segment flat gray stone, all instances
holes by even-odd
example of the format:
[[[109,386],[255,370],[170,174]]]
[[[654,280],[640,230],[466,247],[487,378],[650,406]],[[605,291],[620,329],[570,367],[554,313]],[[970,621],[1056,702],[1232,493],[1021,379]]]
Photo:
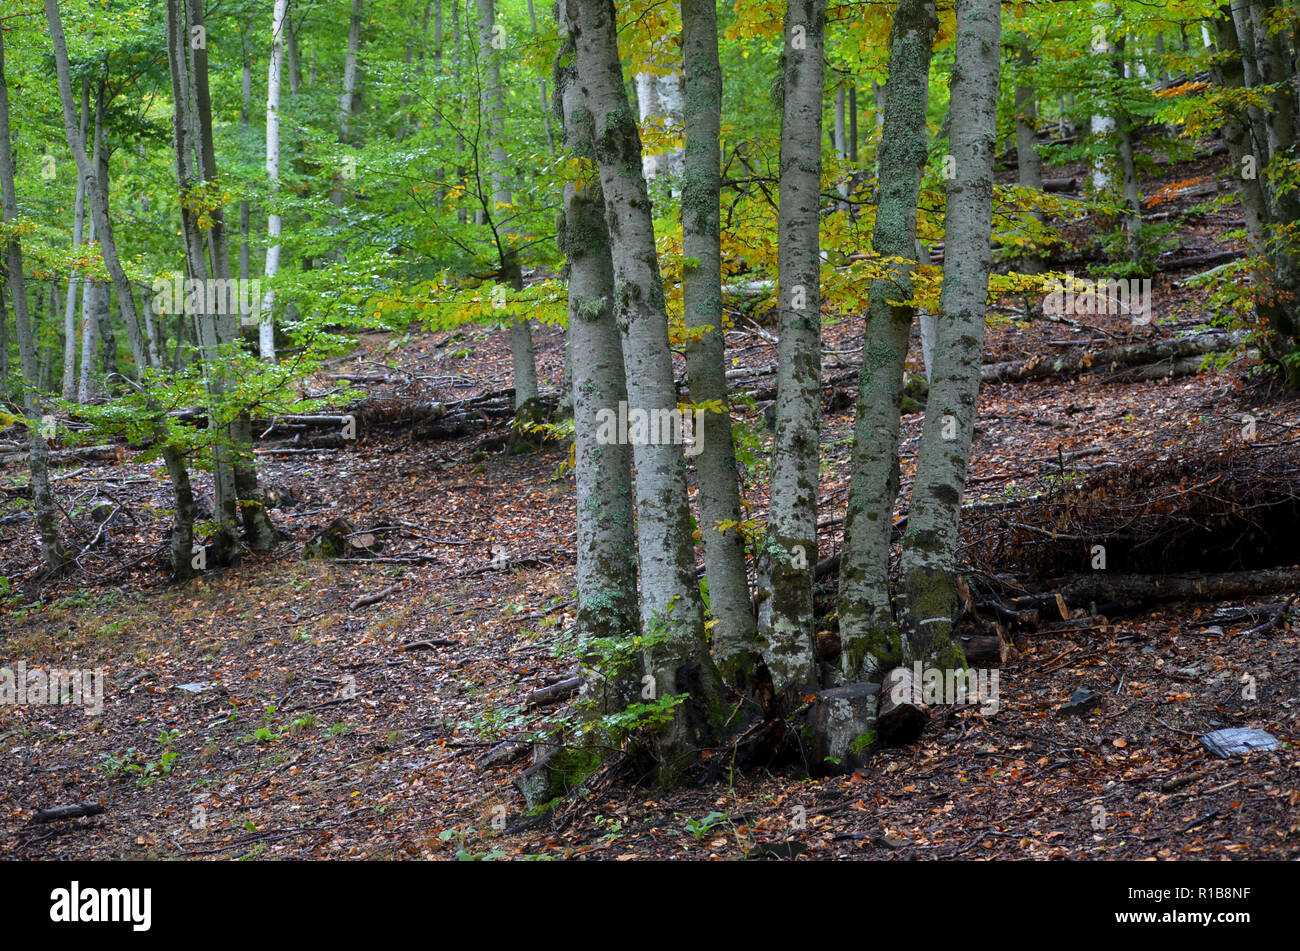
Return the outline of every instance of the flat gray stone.
[[[1202,744],[1215,755],[1225,759],[1235,755],[1239,755],[1257,751],[1272,751],[1278,748],[1278,740],[1266,731],[1250,728],[1228,728],[1214,731],[1201,737]]]
[[[1102,698],[1100,694],[1085,688],[1077,688],[1072,694],[1068,701],[1059,708],[1057,712],[1068,715],[1086,715],[1100,705]]]

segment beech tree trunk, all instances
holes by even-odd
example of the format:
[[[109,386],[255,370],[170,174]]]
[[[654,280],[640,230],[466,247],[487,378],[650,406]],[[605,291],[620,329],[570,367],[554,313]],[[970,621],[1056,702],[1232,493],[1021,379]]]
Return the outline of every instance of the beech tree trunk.
[[[834,147],[841,165],[847,162],[849,149],[846,111],[847,107],[847,92],[844,83],[837,84],[834,100],[834,122],[833,133]],[[848,198],[848,175],[842,171],[836,184],[836,189],[842,198]],[[851,206],[846,202],[840,202],[837,206],[838,210],[847,214]]]
[[[780,203],[778,221],[779,326],[776,419],[767,532],[758,559],[758,634],[777,693],[817,682],[813,641],[812,570],[817,561],[816,519],[819,476],[821,404],[820,265],[819,229],[825,0],[788,0],[784,24],[783,108],[780,159]]]
[[[352,0],[342,86],[342,91],[339,98],[338,123],[339,130],[338,139],[340,143],[347,144],[350,140],[350,120],[354,110],[357,82],[363,0]],[[335,173],[333,180],[333,186],[331,190],[331,202],[335,207],[342,208],[345,198],[342,173]],[[336,216],[332,221],[337,226],[338,220]]]
[[[74,267],[69,270],[64,317],[64,343],[62,393],[64,400],[75,399],[77,388],[76,368],[77,342],[77,291],[80,284]],[[86,196],[84,179],[78,173],[75,199],[72,244],[74,250],[80,247],[84,239]],[[89,118],[89,80],[83,77],[81,91],[79,134],[83,149],[85,149]]]
[[[564,227],[559,241],[567,263],[569,319],[568,328],[572,357],[577,505],[577,634],[584,648],[598,639],[622,643],[639,631],[630,446],[622,443],[600,443],[597,439],[600,412],[627,400],[621,345],[614,314],[614,273],[601,188],[595,173],[588,179],[566,183],[564,191]],[[592,717],[619,712],[639,698],[641,658],[636,655],[625,670],[609,670],[595,650],[583,649],[580,693]],[[558,53],[554,90],[561,113],[563,142],[570,156],[594,159],[590,114],[582,106],[570,36],[565,38]]]
[[[501,280],[519,291],[523,286],[517,252],[513,245],[511,229],[501,223],[509,220],[512,197],[506,174],[509,158],[504,146],[505,126],[505,106],[496,28],[495,0],[475,0],[478,12],[480,69],[482,74],[482,95],[491,170],[492,207],[485,220],[493,229],[499,257]],[[535,353],[530,320],[514,317],[508,329],[515,388],[515,403],[517,410],[537,400],[538,392]]]
[[[274,547],[278,537],[262,499],[257,479],[252,444],[251,425],[247,413],[241,413],[232,420],[228,428],[230,440],[229,457],[235,493],[246,539],[255,550],[265,551]],[[198,135],[195,145],[199,173],[204,182],[214,184],[219,182],[213,133],[206,44],[199,46],[191,45],[192,66],[190,80],[194,108],[193,123]],[[212,275],[219,280],[228,281],[231,277],[230,257],[223,208],[219,203],[208,212],[212,222],[208,229]],[[241,315],[223,311],[210,316],[218,348],[234,347],[240,339]],[[197,29],[206,32],[202,0],[186,0],[188,23],[191,32]]]
[[[68,41],[64,37],[64,25],[59,15],[59,0],[45,0],[45,17],[49,22],[49,38],[55,49],[55,71],[64,118],[64,133],[86,186],[86,191],[99,240],[100,252],[113,280],[113,290],[117,292],[117,304],[137,368],[151,365],[144,336],[140,331],[140,321],[135,312],[135,300],[131,294],[131,284],[117,256],[117,242],[113,238],[113,225],[108,219],[108,204],[100,180],[100,170],[92,166],[81,141],[76,105],[73,100],[72,70],[68,61]]]
[[[1138,264],[1140,260],[1139,234],[1142,222],[1142,212],[1141,195],[1137,178],[1133,140],[1133,120],[1126,110],[1118,106],[1114,109],[1116,129],[1116,147],[1120,165],[1123,197],[1126,208],[1123,224],[1125,232],[1129,257],[1132,264]],[[1121,37],[1112,45],[1114,66],[1118,80],[1122,81],[1125,77],[1124,55],[1125,51],[1125,39]]]
[[[911,276],[916,263],[916,224],[920,182],[927,155],[926,111],[932,45],[938,26],[934,0],[899,0],[891,36],[891,57],[884,111],[884,127],[878,151],[879,202],[872,242],[876,254],[896,262],[892,276],[872,283],[864,329],[864,358],[860,375],[839,592],[842,673],[849,682],[871,679],[903,660],[891,603],[889,564],[893,512],[899,489],[898,446],[904,366],[914,310],[899,302],[911,299]]]
[[[721,411],[705,412],[696,438],[699,520],[709,588],[709,610],[716,621],[712,639],[714,659],[725,679],[734,685],[743,684],[757,646],[755,622],[746,571],[744,537],[737,527],[720,530],[718,524],[742,520],[734,445],[725,376],[720,240],[720,142],[722,87],[715,0],[682,0],[685,97],[685,178],[682,196],[683,254],[689,262],[684,272],[685,325],[699,334],[687,338],[686,355],[691,401],[696,407],[711,402],[721,403]]]
[[[991,258],[988,236],[991,232],[994,157],[999,76],[1000,0],[958,0],[956,8],[955,60],[951,88],[951,147],[956,171],[948,186],[945,222],[945,260],[936,353],[901,560],[904,627],[911,658],[934,659],[943,668],[961,665],[960,649],[952,638],[953,619],[957,616],[957,529],[976,414]]]
[[[107,382],[118,370],[118,350],[110,306],[111,290],[109,285],[101,281],[95,281],[92,285],[90,300],[90,313],[96,327],[96,334],[101,344],[101,368]],[[109,190],[107,149],[104,130],[106,84],[102,79],[97,90],[94,131],[95,139],[90,161],[98,173],[99,189],[104,206],[108,208]],[[92,218],[92,240],[95,235],[94,222]]]
[[[641,170],[641,144],[636,121],[628,100],[618,53],[616,16],[612,0],[570,0],[566,8],[576,46],[582,102],[591,115],[596,157],[611,240],[615,286],[614,313],[620,329],[629,405],[647,413],[675,411],[676,395],[667,328],[667,317],[646,182]],[[639,441],[634,448],[641,629],[646,642],[644,660],[651,699],[683,694],[688,698],[673,710],[672,720],[653,736],[660,780],[669,781],[694,762],[722,721],[718,676],[708,652],[696,574],[681,446]]]
[[[1040,156],[1037,151],[1037,114],[1036,91],[1028,74],[1034,64],[1034,57],[1028,36],[1022,32],[1016,35],[1019,43],[1018,61],[1023,76],[1015,88],[1015,119],[1018,181],[1021,186],[1042,191],[1043,182]],[[1040,273],[1045,265],[1042,257],[1034,254],[1027,254],[1019,260],[1019,269],[1025,273]],[[1040,211],[1034,214],[1041,223],[1045,217]]]
[[[184,196],[202,181],[203,146],[193,138],[200,124],[195,114],[198,109],[187,50],[189,46],[185,5],[191,0],[166,0],[167,47],[173,104],[173,143],[179,190]],[[217,524],[213,538],[213,562],[226,565],[238,559],[239,551],[236,534],[238,493],[236,489],[232,461],[233,448],[228,439],[217,436],[212,448],[215,520]],[[205,385],[213,406],[221,406],[226,390],[226,379],[221,354],[220,316],[202,311],[192,314]],[[193,210],[182,200],[180,209],[187,275],[205,286],[211,275],[218,275],[222,257],[214,252],[211,271],[205,256],[207,246]],[[211,238],[225,251],[224,228]],[[223,436],[228,434],[228,425],[222,425]]]
[[[556,151],[552,130],[552,107],[545,77],[539,77],[539,85],[541,100],[543,120],[548,152],[552,156],[556,156]],[[528,0],[528,9],[532,31],[536,36],[537,32],[537,19],[533,0]]]
[[[273,197],[278,192],[280,157],[280,119],[281,79],[287,23],[288,0],[275,0],[271,32],[272,46],[268,69],[268,81],[266,120],[266,153],[265,166]],[[282,222],[278,209],[273,206],[267,214],[267,245],[263,275],[267,285],[261,304],[261,320],[259,328],[259,351],[261,358],[273,362],[276,358],[275,346],[274,315],[275,293],[271,285],[279,271],[281,248],[280,242]]]
[[[5,251],[8,285],[13,306],[22,374],[26,382],[23,402],[30,445],[29,460],[33,505],[43,559],[51,572],[59,572],[66,566],[68,557],[58,533],[58,520],[49,481],[47,453],[34,333],[29,313],[21,246],[18,236],[11,233]],[[0,30],[0,209],[5,223],[17,221],[18,215],[10,123],[10,112],[4,56],[3,30]]]
[[[9,341],[8,314],[4,306],[4,297],[6,290],[6,282],[7,266],[0,269],[0,398],[9,398],[9,373],[10,369],[9,356]]]
[[[1233,175],[1241,200],[1246,227],[1256,253],[1269,265],[1261,277],[1273,286],[1262,288],[1254,304],[1268,327],[1262,351],[1292,389],[1300,388],[1300,301],[1300,264],[1288,250],[1286,241],[1272,242],[1274,230],[1280,226],[1292,227],[1300,212],[1294,192],[1279,192],[1269,184],[1264,173],[1270,141],[1279,144],[1294,136],[1294,129],[1283,108],[1281,116],[1269,116],[1270,131],[1266,136],[1228,110],[1220,130],[1233,162]],[[1234,8],[1235,24],[1225,16],[1213,22],[1221,54],[1214,64],[1216,82],[1230,89],[1248,89],[1253,69],[1247,69],[1246,47],[1255,41],[1248,15],[1243,19]]]
[[[91,278],[82,282],[81,293],[81,360],[78,377],[77,398],[79,402],[87,402],[92,394],[92,377],[95,351],[98,341],[98,326],[93,313],[96,283]],[[93,243],[95,238],[94,222],[92,218],[89,224],[87,235],[87,243]]]
[[[252,101],[252,81],[251,56],[243,25],[241,25],[241,45],[242,53],[240,126],[243,133],[247,136],[251,127]],[[251,251],[250,247],[251,215],[250,203],[246,198],[239,201],[239,233],[240,237],[239,256],[239,276],[241,280],[249,280],[251,276]]]
[[[119,261],[105,196],[101,187],[100,170],[92,166],[80,137],[78,119],[72,93],[68,52],[57,0],[44,0],[45,7],[55,59],[56,78],[62,107],[65,135],[85,185],[102,255],[117,295],[119,310],[124,323],[136,367],[141,368],[152,365],[136,311],[130,283]]]

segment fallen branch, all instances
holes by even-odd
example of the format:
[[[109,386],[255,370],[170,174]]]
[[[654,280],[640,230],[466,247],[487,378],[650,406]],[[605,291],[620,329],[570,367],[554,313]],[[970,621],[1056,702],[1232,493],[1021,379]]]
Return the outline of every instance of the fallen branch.
[[[459,642],[453,639],[445,638],[435,638],[431,639],[411,642],[399,646],[398,651],[408,651],[428,649],[432,649],[443,646],[456,646]]]
[[[377,603],[387,597],[391,594],[401,589],[401,585],[391,585],[373,594],[360,597],[350,603],[349,610],[353,611],[363,607]]]
[[[577,694],[582,680],[579,676],[572,676],[551,685],[531,692],[525,698],[525,710],[531,709],[565,700]]]
[[[1173,258],[1163,261],[1157,261],[1157,269],[1161,271],[1171,271],[1197,267],[1207,267],[1237,260],[1245,256],[1246,252],[1239,250],[1222,250],[1214,252],[1192,255],[1180,258]]]
[[[34,824],[46,823],[68,819],[93,816],[102,814],[106,811],[103,805],[96,803],[83,803],[67,806],[55,807],[50,809],[38,810],[29,821]]]

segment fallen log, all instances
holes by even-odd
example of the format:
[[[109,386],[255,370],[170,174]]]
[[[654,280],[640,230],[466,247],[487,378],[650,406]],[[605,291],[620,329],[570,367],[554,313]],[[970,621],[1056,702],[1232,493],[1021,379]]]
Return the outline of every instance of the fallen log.
[[[1027,361],[1011,361],[984,365],[981,369],[981,381],[986,383],[1019,381],[1102,370],[1108,367],[1153,364],[1227,350],[1244,339],[1241,333],[1202,333],[1194,336],[1143,344],[1125,345],[1095,352],[1086,352],[1076,357],[1063,356],[1056,359],[1048,359],[1042,355],[1036,355]]]
[[[35,813],[30,821],[34,824],[46,823],[68,819],[93,816],[102,814],[106,811],[103,805],[96,803],[83,803],[40,810]]]
[[[121,445],[95,445],[48,452],[47,462],[51,465],[69,461],[100,461],[119,460],[125,455],[126,449]],[[0,454],[0,465],[28,462],[29,452]]]
[[[1199,267],[1207,267],[1237,260],[1245,256],[1246,251],[1230,249],[1206,253],[1191,255],[1179,258],[1172,258],[1161,261],[1157,261],[1156,266],[1159,271],[1173,271]]]
[[[991,634],[971,635],[961,637],[960,642],[964,656],[970,664],[985,667],[1001,666],[1006,662],[1008,654],[1008,646],[998,633]]]
[[[529,743],[521,741],[508,740],[502,742],[476,758],[476,766],[480,769],[486,769],[510,763],[528,754],[531,748]]]
[[[532,691],[527,696],[525,700],[525,711],[538,707],[562,701],[576,695],[580,689],[581,680],[580,676],[571,676],[552,685]]]
[[[1046,615],[1059,613],[1056,609],[1059,598],[1071,609],[1084,609],[1091,614],[1113,615],[1133,612],[1153,604],[1174,601],[1208,601],[1237,599],[1269,594],[1290,593],[1300,589],[1300,566],[1213,574],[1190,573],[1161,575],[1112,574],[1102,571],[1079,577],[1049,592],[1022,596],[1012,601],[1011,605],[1014,610],[1037,610]]]

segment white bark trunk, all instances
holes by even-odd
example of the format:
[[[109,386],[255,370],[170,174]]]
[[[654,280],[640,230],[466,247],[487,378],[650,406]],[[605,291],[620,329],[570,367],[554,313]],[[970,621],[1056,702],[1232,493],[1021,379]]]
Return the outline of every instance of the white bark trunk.
[[[64,345],[62,393],[64,399],[71,400],[76,396],[77,382],[76,378],[77,326],[76,318],[78,289],[80,285],[74,266],[69,272],[64,318]],[[74,250],[80,247],[84,237],[86,199],[84,179],[78,173],[74,209],[72,244]],[[89,81],[83,77],[82,84],[79,131],[83,150],[85,146],[89,119]]]
[[[954,68],[951,89],[951,147],[956,171],[948,186],[945,222],[945,262],[935,359],[901,560],[904,646],[904,658],[931,659],[949,669],[962,663],[960,650],[952,639],[952,623],[958,612],[956,587],[958,522],[975,423],[991,262],[990,244],[999,70],[1000,0],[957,0]]]
[[[595,147],[611,240],[615,282],[614,307],[621,333],[629,406],[649,414],[675,411],[677,402],[668,337],[667,318],[646,183],[641,171],[641,142],[625,89],[617,48],[617,20],[612,0],[569,0],[570,29],[574,35],[583,101],[593,120]],[[654,697],[686,693],[690,700],[674,709],[673,720],[654,735],[661,779],[670,779],[691,763],[718,728],[718,677],[708,653],[697,581],[681,446],[662,441],[641,441],[633,446],[641,601],[642,634],[646,639],[644,662]]]
[[[777,383],[776,421],[767,530],[757,562],[758,610],[757,627],[764,658],[778,693],[816,683],[817,675],[813,645],[812,570],[818,559],[816,524],[819,478],[821,413],[820,268],[819,226],[824,64],[825,0],[787,0],[784,28],[784,86],[780,160],[780,201],[778,223],[778,280],[780,324]]]
[[[273,13],[271,54],[268,70],[268,84],[266,122],[266,171],[273,195],[278,191],[280,156],[280,116],[281,80],[288,0],[276,0]],[[268,215],[268,244],[265,258],[264,279],[268,285],[261,304],[261,321],[259,327],[259,353],[262,358],[272,362],[276,361],[274,318],[275,293],[271,285],[279,271],[281,251],[281,216],[273,209]]]

